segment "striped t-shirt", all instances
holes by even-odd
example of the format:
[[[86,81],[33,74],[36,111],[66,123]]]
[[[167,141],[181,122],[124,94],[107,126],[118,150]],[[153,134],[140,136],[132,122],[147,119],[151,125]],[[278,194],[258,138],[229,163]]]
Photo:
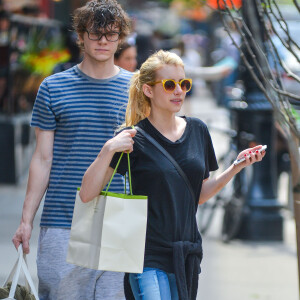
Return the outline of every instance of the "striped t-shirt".
[[[105,142],[113,136],[116,129],[123,122],[128,98],[129,82],[133,73],[121,69],[117,75],[108,79],[95,79],[88,76],[76,66],[68,70],[52,75],[44,80],[40,86],[33,109],[31,126],[37,127],[43,130],[55,130],[53,154],[53,160],[48,188],[46,193],[44,206],[40,226],[48,227],[70,228],[71,224],[77,187],[81,186],[81,181],[85,171],[97,156]],[[114,178],[110,191],[120,192],[124,191],[123,179],[119,175]]]

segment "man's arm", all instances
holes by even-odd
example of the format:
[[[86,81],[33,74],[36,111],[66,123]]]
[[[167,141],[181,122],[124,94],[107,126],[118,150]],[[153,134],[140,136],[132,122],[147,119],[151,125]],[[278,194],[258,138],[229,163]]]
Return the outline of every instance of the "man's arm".
[[[49,182],[50,170],[51,170],[53,153],[54,131],[46,130],[42,130],[36,127],[35,131],[36,137],[36,148],[30,164],[26,195],[23,207],[21,222],[12,240],[16,248],[22,243],[24,253],[29,253],[29,242],[33,227],[33,221]]]

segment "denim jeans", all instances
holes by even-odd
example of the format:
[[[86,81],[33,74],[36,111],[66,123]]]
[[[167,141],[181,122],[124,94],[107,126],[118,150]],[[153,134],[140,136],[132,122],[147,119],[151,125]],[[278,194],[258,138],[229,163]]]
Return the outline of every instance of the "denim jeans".
[[[159,269],[153,268],[144,268],[143,274],[130,274],[129,279],[132,291],[136,300],[179,300],[176,282],[175,275],[171,273],[167,273]]]

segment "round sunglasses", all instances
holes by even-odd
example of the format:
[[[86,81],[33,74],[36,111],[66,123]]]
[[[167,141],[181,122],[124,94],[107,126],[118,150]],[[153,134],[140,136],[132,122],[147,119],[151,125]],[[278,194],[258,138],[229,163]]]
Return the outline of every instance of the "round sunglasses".
[[[176,89],[176,85],[179,84],[183,92],[187,92],[191,90],[192,84],[192,79],[188,79],[187,78],[183,79],[178,82],[172,79],[164,79],[159,81],[147,83],[151,86],[160,83],[164,84],[163,85],[164,90],[168,93],[171,93]]]

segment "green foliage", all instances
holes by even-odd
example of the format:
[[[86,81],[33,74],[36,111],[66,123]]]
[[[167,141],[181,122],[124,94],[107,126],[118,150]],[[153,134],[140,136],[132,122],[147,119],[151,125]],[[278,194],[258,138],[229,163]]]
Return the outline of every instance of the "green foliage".
[[[27,42],[25,51],[20,55],[19,60],[20,64],[26,69],[33,73],[43,75],[44,77],[50,75],[54,67],[58,63],[65,62],[70,59],[70,55],[69,51],[65,48],[63,36],[60,32],[51,33],[48,28],[40,27],[32,27],[29,31],[26,38]]]
[[[280,4],[278,5],[283,4],[289,4],[293,5],[293,0],[277,0],[277,2],[276,0],[277,4]]]
[[[296,121],[298,129],[299,127],[300,129],[300,116],[299,111],[298,111],[292,107],[291,110],[291,112]]]

